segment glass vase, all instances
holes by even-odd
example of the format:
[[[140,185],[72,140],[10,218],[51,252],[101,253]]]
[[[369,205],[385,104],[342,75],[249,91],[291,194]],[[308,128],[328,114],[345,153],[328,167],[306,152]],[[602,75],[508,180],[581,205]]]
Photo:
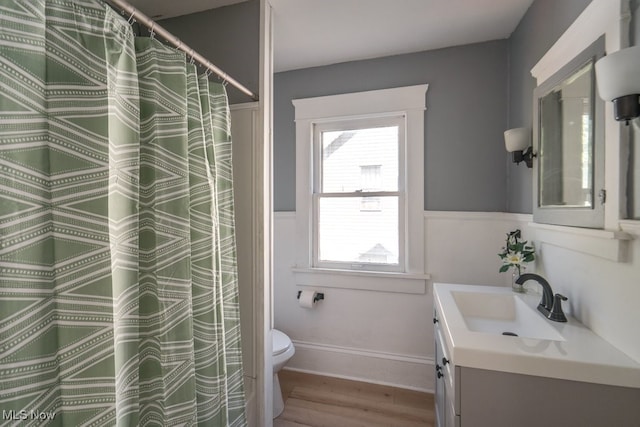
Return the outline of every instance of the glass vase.
[[[521,293],[525,293],[525,289],[523,285],[516,282],[520,275],[518,269],[514,268],[512,272],[512,288],[513,292]]]

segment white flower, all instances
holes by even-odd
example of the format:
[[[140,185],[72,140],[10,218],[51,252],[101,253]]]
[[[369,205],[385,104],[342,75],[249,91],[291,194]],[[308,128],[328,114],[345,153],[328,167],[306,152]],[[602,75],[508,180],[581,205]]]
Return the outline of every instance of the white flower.
[[[521,254],[519,253],[511,253],[507,255],[506,260],[505,258],[506,263],[514,265],[519,265],[523,262],[523,258]]]

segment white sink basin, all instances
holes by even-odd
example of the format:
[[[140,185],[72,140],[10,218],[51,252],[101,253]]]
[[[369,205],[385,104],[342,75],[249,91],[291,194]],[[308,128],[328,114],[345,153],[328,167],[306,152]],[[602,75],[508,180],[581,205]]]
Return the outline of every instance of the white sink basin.
[[[529,306],[515,294],[488,293],[482,292],[452,291],[451,294],[468,330],[476,332],[498,335],[509,335],[518,337],[559,341],[565,341],[561,334],[549,324],[550,320],[547,319],[535,309]]]

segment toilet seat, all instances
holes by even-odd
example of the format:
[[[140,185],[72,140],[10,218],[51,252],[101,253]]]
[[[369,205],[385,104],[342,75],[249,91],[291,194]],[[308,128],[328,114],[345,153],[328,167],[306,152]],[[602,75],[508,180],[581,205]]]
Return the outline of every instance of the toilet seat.
[[[284,353],[292,344],[290,339],[287,335],[280,331],[274,329],[272,334],[273,350],[273,355],[275,356]]]

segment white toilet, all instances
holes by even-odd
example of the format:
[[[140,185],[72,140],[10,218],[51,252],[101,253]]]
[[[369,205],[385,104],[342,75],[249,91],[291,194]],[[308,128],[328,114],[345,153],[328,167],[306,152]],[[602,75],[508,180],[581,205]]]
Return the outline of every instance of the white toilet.
[[[284,409],[284,402],[278,377],[278,373],[295,353],[295,349],[290,338],[285,334],[279,330],[273,329],[272,337],[273,347],[272,361],[273,363],[273,417],[275,418],[281,414]]]

